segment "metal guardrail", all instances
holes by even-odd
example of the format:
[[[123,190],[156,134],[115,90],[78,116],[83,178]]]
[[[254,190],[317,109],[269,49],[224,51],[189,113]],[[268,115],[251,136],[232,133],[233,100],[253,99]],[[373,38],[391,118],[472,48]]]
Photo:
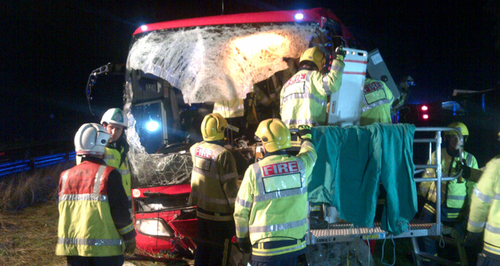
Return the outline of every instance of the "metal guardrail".
[[[16,173],[30,171],[36,169],[42,168],[53,165],[63,162],[71,160],[75,160],[76,154],[73,150],[73,152],[64,153],[60,153],[36,157],[32,159],[25,159],[6,162],[0,164],[0,178],[9,175]]]

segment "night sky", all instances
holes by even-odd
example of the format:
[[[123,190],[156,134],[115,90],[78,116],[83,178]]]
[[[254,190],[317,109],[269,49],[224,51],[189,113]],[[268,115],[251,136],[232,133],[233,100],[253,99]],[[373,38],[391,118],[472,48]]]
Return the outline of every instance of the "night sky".
[[[85,87],[91,71],[109,62],[125,63],[132,34],[142,24],[171,20],[222,14],[221,1],[138,1],[116,4],[112,1],[25,1],[20,0],[3,2],[0,14],[2,29],[0,44],[0,113],[1,117],[0,144],[52,140],[71,140],[79,125],[86,122],[100,122],[100,117],[108,107],[121,107],[121,92],[119,87],[99,98],[100,91],[96,91],[92,107],[96,117],[91,116],[85,95]],[[404,5],[388,4],[396,1],[354,1],[350,0],[332,1],[226,1],[224,3],[224,14],[273,10],[288,10],[319,7],[329,8],[339,17],[368,52],[378,47],[396,82],[406,73],[413,77],[417,85],[410,98],[410,102],[425,102],[448,99],[454,89],[482,90],[492,88],[500,79],[499,61],[500,51],[495,49],[495,40],[499,46],[499,0],[489,1],[436,1],[408,1]],[[105,83],[99,87],[109,86]]]

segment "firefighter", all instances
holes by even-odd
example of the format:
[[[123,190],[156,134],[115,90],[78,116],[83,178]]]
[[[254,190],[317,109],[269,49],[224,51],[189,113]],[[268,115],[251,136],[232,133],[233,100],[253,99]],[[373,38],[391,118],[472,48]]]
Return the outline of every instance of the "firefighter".
[[[460,139],[455,131],[445,131],[445,138],[446,147],[442,149],[442,176],[456,176],[461,170],[463,174],[456,179],[442,182],[441,191],[441,215],[443,224],[453,228],[463,237],[465,236],[467,218],[470,202],[470,198],[477,183],[470,180],[470,168],[478,169],[478,164],[476,158],[471,154],[463,150],[463,146],[466,141],[469,136],[469,132],[465,124],[457,121],[446,126],[458,129],[462,134],[465,142],[461,143]],[[425,202],[421,214],[421,220],[428,222],[435,221],[436,217],[436,199],[437,195],[436,182],[421,182],[419,190],[419,194],[425,198]],[[429,238],[419,238],[419,245],[422,251],[432,254],[437,255],[437,249],[435,241]],[[431,178],[436,176],[435,169],[428,168],[424,173],[423,177]],[[433,152],[430,164],[436,164],[436,152]],[[460,161],[460,153],[462,153],[462,157],[464,161]]]
[[[244,134],[246,134],[245,130],[246,126],[245,112],[244,99],[234,99],[232,100],[223,100],[214,102],[213,113],[218,113],[225,118],[228,123],[229,124],[236,127],[237,132],[231,130],[226,132],[227,136],[226,137],[232,141],[236,138],[240,137]]]
[[[127,157],[127,155],[129,148],[124,131],[128,125],[128,121],[124,112],[119,108],[111,108],[105,112],[100,122],[111,136],[108,146],[106,147],[105,158],[107,165],[114,167],[120,172],[124,189],[128,198],[128,208],[132,218],[132,207],[131,184],[131,176],[129,163]]]
[[[362,112],[360,118],[360,125],[362,126],[369,125],[375,123],[392,123],[391,114],[391,106],[394,100],[393,94],[384,82],[368,78],[365,81],[363,92],[362,108]]]
[[[336,59],[332,61],[331,69],[326,76],[321,73],[326,61],[324,53],[317,47],[313,47],[305,50],[300,59],[299,66],[299,71],[286,82],[280,94],[281,103],[280,108],[280,113],[282,121],[287,125],[289,129],[296,128],[300,125],[318,126],[326,123],[328,98],[330,94],[335,92],[341,87],[343,71],[345,65],[343,61],[346,52],[339,46],[336,51]]]
[[[484,171],[480,178],[472,196],[467,230],[466,247],[471,248],[478,247],[482,247],[482,252],[478,255],[477,266],[484,266],[488,265],[495,266],[500,266],[500,155],[498,155],[488,162]],[[483,235],[484,230],[484,240],[482,245],[478,245]],[[500,131],[498,134],[500,142]]]
[[[291,147],[291,134],[286,125],[280,119],[268,119],[261,122],[255,134],[262,140],[266,154],[263,159],[250,166],[245,173],[236,202],[234,217],[236,225],[236,233],[239,247],[243,252],[252,254],[252,266],[271,265],[297,265],[298,256],[305,254],[306,241],[305,234],[308,229],[307,218],[307,194],[306,179],[310,176],[317,157],[314,145],[311,140],[311,130],[309,126],[304,125],[299,126],[299,135],[302,139],[301,149],[297,157],[286,154],[286,149]]]
[[[194,144],[190,149],[193,160],[193,168],[191,182],[191,193],[189,199],[190,204],[197,207],[198,231],[197,248],[195,254],[195,265],[228,265],[231,251],[231,240],[235,233],[235,227],[233,217],[235,199],[238,191],[237,181],[238,177],[235,160],[231,152],[223,147],[224,132],[228,125],[227,121],[218,113],[212,113],[205,116],[201,126],[201,131],[204,141]]]
[[[76,154],[82,156],[81,163],[61,173],[58,188],[58,206],[59,212],[58,239],[56,247],[56,256],[67,256],[67,265],[122,265],[124,261],[123,252],[133,253],[135,249],[135,232],[133,223],[127,211],[127,197],[124,191],[120,174],[115,168],[107,166],[103,159],[106,145],[111,135],[100,125],[96,123],[90,123],[81,125],[74,138]]]

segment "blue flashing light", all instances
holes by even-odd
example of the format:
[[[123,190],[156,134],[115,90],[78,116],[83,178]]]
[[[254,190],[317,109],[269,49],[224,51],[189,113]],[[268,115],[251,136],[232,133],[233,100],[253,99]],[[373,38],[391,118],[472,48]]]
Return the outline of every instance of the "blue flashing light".
[[[159,126],[159,123],[155,121],[151,120],[152,121],[149,121],[146,125],[147,130],[151,132],[153,132],[157,130],[158,130]]]
[[[143,25],[140,27],[142,31],[146,31],[148,29],[147,25]]]
[[[294,18],[297,20],[301,20],[305,17],[304,16],[302,13],[299,13],[295,14]]]

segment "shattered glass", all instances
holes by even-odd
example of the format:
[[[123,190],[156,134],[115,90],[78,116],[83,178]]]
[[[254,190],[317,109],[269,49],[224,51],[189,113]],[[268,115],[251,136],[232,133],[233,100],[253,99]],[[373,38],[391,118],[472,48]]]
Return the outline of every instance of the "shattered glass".
[[[251,92],[254,84],[268,78],[275,73],[288,68],[283,58],[299,58],[302,52],[309,47],[310,42],[318,31],[322,31],[317,24],[273,24],[269,25],[222,25],[151,32],[140,37],[133,44],[130,50],[127,62],[127,69],[139,69],[146,73],[153,74],[169,82],[172,86],[181,90],[185,103],[213,102],[217,100],[245,99],[247,93]]]
[[[128,157],[132,173],[132,187],[147,187],[162,186],[178,184],[189,183],[190,181],[192,166],[192,159],[189,152],[181,152],[166,154],[149,154],[141,144],[140,137],[135,129],[136,121],[129,107],[131,102],[125,105],[125,110],[128,120],[128,126],[126,134],[130,149],[128,153]],[[126,88],[131,90],[130,84],[127,84]]]

